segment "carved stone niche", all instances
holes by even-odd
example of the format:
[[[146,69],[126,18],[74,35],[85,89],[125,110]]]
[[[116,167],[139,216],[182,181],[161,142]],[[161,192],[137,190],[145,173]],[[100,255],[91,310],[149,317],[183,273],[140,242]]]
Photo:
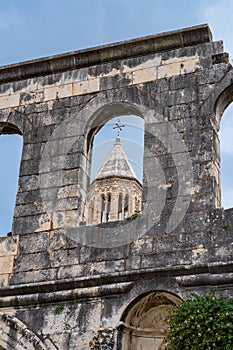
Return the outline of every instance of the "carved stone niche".
[[[91,350],[112,350],[114,349],[115,339],[115,329],[113,328],[102,328],[98,330],[96,335],[94,336],[92,341],[89,344]]]
[[[168,329],[168,321],[170,314],[169,306],[176,305],[180,302],[180,299],[174,295],[170,293],[158,291],[159,292],[151,292],[135,299],[126,309],[121,319],[122,323],[119,328],[118,343],[118,349],[126,350],[130,349],[137,350],[162,350],[166,349],[166,345],[164,342],[164,337]]]

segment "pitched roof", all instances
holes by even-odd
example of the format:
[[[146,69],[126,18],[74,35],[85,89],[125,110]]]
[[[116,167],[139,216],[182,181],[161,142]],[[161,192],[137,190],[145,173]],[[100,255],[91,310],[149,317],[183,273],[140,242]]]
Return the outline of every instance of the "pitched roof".
[[[139,181],[124,151],[119,137],[117,137],[114,145],[112,150],[106,159],[96,176],[94,180],[98,180],[106,178],[115,177],[126,178],[131,179],[135,179]]]

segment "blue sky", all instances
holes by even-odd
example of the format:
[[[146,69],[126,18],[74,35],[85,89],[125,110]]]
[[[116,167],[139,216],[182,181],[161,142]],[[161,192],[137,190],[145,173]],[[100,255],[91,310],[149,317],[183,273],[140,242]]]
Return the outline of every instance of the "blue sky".
[[[205,23],[210,25],[215,40],[223,39],[226,51],[233,55],[233,0],[197,0],[193,1],[183,0],[60,0],[8,0],[0,2],[0,40],[1,44],[0,57],[0,66],[18,62],[104,44],[195,25]],[[10,163],[15,163],[15,158],[19,158],[20,150],[20,140],[9,141],[14,137],[0,136],[0,158],[1,162],[0,183],[0,235],[11,231],[11,220],[17,183],[14,177],[15,169]],[[224,116],[220,131],[224,134],[222,145],[222,159],[228,161],[223,165],[224,207],[231,206],[233,195],[233,188],[231,177],[233,170],[233,147],[232,143],[233,123],[231,108],[228,109]]]

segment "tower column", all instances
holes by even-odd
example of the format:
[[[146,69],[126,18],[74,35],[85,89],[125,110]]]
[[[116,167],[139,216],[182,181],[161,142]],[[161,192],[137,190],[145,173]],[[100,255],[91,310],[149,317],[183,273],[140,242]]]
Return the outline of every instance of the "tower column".
[[[112,193],[111,202],[111,221],[115,221],[118,220],[118,194],[116,190],[117,189],[113,189]]]

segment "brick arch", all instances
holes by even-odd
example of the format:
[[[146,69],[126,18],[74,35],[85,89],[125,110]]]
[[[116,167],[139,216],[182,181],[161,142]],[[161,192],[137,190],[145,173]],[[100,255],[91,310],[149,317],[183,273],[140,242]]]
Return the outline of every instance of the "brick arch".
[[[126,350],[130,348],[137,350],[145,350],[149,349],[154,350],[159,350],[167,348],[163,341],[165,332],[168,328],[168,320],[170,313],[168,307],[170,306],[179,304],[181,299],[177,296],[171,293],[164,291],[152,291],[141,295],[134,299],[126,308],[121,318],[121,324],[119,328],[118,345],[119,349]]]
[[[55,346],[50,343],[49,348],[40,340],[38,336],[33,333],[25,324],[15,317],[13,316],[2,313],[0,313],[0,350],[15,350],[17,347],[17,350],[55,350]]]

